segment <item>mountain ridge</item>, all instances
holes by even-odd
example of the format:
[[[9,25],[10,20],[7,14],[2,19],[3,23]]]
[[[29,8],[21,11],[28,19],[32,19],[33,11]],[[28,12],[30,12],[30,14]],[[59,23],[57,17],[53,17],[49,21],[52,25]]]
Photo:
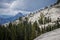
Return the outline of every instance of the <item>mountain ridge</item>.
[[[23,17],[24,15],[23,14],[19,12],[17,15],[7,18],[0,18],[0,24],[6,24],[4,23],[12,22],[18,19],[19,17]]]

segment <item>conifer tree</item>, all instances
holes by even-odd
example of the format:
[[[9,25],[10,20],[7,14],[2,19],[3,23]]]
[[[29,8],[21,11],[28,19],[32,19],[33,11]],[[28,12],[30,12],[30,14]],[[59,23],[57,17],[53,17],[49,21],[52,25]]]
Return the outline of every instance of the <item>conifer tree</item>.
[[[43,24],[44,14],[42,13],[41,12],[40,16],[39,20],[38,20],[40,24]]]
[[[35,27],[37,37],[39,35],[40,31],[40,29],[36,21],[35,21],[33,25],[33,27]]]
[[[57,0],[56,4],[59,4],[60,2],[60,0]]]
[[[19,17],[19,20],[22,21],[22,17]]]

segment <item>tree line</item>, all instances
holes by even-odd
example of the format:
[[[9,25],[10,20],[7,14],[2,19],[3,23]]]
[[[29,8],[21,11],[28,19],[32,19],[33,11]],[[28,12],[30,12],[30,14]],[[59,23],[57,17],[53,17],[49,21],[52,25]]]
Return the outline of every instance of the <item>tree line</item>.
[[[40,29],[36,21],[35,21],[32,25],[30,21],[29,23],[27,18],[24,18],[27,20],[23,21],[20,19],[19,18],[20,21],[18,25],[17,25],[10,23],[9,24],[6,28],[4,25],[0,25],[0,40],[32,40],[38,36],[39,36],[44,33],[51,31],[55,29],[60,28],[60,25],[58,19],[55,23],[55,25],[51,26],[52,25],[48,25],[46,28],[45,25],[43,29],[42,26]]]

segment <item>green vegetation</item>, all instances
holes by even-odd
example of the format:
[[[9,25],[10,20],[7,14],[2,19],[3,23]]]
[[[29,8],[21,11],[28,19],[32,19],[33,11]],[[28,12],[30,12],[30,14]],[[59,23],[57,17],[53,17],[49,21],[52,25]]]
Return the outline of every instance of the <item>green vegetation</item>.
[[[60,2],[60,0],[57,0],[57,3],[55,4],[59,4]]]
[[[45,24],[51,22],[51,18],[49,17],[44,17],[46,16],[42,13],[41,13],[38,21],[40,25],[41,24]]]
[[[60,28],[60,24],[59,24],[60,19],[58,18],[58,20],[55,22],[55,24],[52,26],[52,25],[49,25],[47,27],[44,26],[44,27],[41,27],[40,29],[36,21],[32,25],[31,22],[28,22],[28,18],[26,16],[25,21],[22,21],[22,19],[21,18],[19,18],[20,21],[19,24],[15,25],[15,24],[9,23],[9,25],[7,27],[0,25],[0,40],[32,40],[38,36],[44,33],[54,30],[54,29]],[[47,23],[50,22],[51,20],[49,21],[49,18],[47,19],[44,16],[45,20],[44,21],[47,21],[45,23]],[[40,19],[42,21],[40,24],[43,24],[42,18],[44,17],[42,16],[42,18]],[[42,14],[43,15],[43,14]]]
[[[9,24],[6,28],[4,25],[0,25],[0,40],[32,40],[38,36],[44,33],[51,31],[55,29],[60,28],[60,23],[59,25],[60,19],[58,17],[58,20],[54,22],[56,23],[52,26],[53,25],[48,25],[46,28],[45,26],[40,28],[39,27],[36,21],[32,24],[30,23],[32,22],[28,22],[28,18],[26,16],[25,21],[22,21],[22,18],[20,16],[19,20],[20,20],[19,24],[15,25],[16,24],[9,23]],[[41,13],[39,21],[38,19],[39,24],[42,24],[40,25],[44,24],[43,25],[45,24],[51,22],[51,18],[49,17],[44,17],[46,16],[42,13]],[[56,4],[60,3],[60,0],[58,0]],[[47,8],[47,7],[46,6],[46,8]]]
[[[17,25],[10,23],[8,23],[10,24],[6,27],[0,25],[0,40],[32,40],[38,36],[39,32],[40,31],[38,26],[36,22],[34,24],[33,22],[33,26],[30,22],[28,24],[28,18],[26,17],[24,22],[23,20],[23,23],[21,18],[19,18],[20,21],[18,25]]]

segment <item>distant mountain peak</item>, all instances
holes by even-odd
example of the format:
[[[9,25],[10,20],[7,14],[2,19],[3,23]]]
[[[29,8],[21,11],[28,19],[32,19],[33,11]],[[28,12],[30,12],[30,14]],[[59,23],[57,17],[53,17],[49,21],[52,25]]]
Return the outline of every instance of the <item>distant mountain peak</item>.
[[[18,19],[20,18],[18,17],[23,17],[24,16],[23,13],[19,12],[14,16],[7,16],[7,19],[5,16],[1,16],[0,19],[0,24],[4,24],[10,22],[12,22]],[[4,19],[4,17],[5,17],[5,18]]]

